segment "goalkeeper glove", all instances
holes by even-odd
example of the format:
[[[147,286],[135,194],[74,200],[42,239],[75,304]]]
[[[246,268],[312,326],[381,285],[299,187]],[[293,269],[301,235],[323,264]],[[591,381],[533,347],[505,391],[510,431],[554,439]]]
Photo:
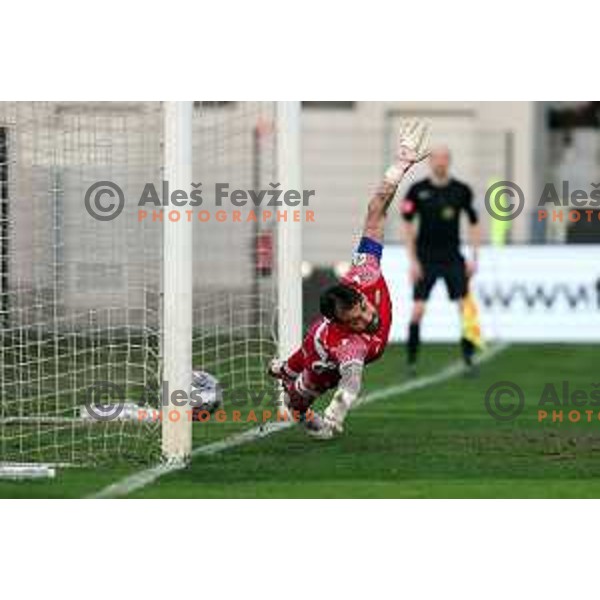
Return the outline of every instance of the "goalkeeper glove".
[[[393,163],[386,172],[385,177],[386,182],[396,185],[398,185],[406,172],[415,164],[426,158],[429,154],[429,127],[427,123],[417,120],[403,120],[400,127],[397,144],[398,148]]]
[[[333,433],[343,433],[343,424],[347,414],[357,397],[343,389],[338,389],[335,393],[330,403],[324,413],[324,423]]]

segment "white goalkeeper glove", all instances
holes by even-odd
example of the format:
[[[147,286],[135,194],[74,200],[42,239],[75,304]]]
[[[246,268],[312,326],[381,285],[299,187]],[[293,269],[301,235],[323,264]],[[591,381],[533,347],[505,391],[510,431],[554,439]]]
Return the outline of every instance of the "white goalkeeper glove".
[[[430,127],[426,122],[418,120],[409,120],[407,119],[402,121],[398,135],[397,148],[393,163],[386,172],[385,177],[386,182],[396,185],[398,185],[406,172],[415,164],[426,158],[430,154],[429,145]]]
[[[324,412],[324,425],[334,433],[343,433],[343,425],[348,412],[356,400],[356,395],[350,393],[342,389],[338,389],[335,393],[330,403]]]
[[[326,427],[330,429],[333,433],[342,433],[344,421],[348,412],[356,401],[360,392],[364,365],[362,361],[355,360],[341,364],[339,368],[340,374],[340,381],[331,401],[324,413],[324,422]]]

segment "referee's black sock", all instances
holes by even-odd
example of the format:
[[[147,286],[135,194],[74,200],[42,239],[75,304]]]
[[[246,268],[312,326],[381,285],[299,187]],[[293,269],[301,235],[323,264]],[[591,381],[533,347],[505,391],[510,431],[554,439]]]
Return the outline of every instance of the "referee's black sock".
[[[475,353],[475,347],[473,343],[469,340],[462,336],[461,341],[461,348],[463,356],[464,361],[467,366],[471,366],[473,363],[473,357]]]
[[[420,323],[416,322],[417,323],[410,323],[409,327],[407,345],[407,358],[408,364],[412,366],[416,364],[420,343]]]

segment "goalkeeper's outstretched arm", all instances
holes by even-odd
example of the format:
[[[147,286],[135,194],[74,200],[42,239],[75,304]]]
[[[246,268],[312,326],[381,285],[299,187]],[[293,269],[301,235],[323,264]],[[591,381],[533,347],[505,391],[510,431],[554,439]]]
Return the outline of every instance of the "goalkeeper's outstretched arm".
[[[363,232],[363,236],[379,243],[383,242],[385,223],[389,207],[403,178],[413,165],[422,160],[428,155],[429,131],[427,124],[419,121],[408,121],[403,123],[400,129],[398,141],[398,146],[393,163],[386,172],[383,181],[369,201],[366,220]],[[324,414],[326,424],[332,432],[341,432],[343,428],[343,423],[348,412],[356,402],[361,391],[364,366],[362,361],[353,360],[339,365],[340,380],[336,391]]]
[[[422,160],[428,155],[429,128],[425,123],[418,121],[406,121],[402,126],[399,133],[398,146],[393,163],[386,172],[383,181],[369,200],[367,215],[363,231],[363,236],[382,243],[384,235],[385,222],[389,207],[404,176],[413,165]]]
[[[397,147],[393,162],[386,172],[383,181],[369,200],[367,214],[362,236],[379,243],[383,242],[385,222],[390,205],[405,174],[413,165],[422,160],[428,155],[429,128],[426,124],[417,120],[403,122],[399,132]],[[329,431],[341,431],[344,419],[347,412],[357,400],[361,387],[364,362],[353,357],[353,360],[342,361],[339,366],[340,381],[333,399],[325,413],[325,420],[329,426]],[[295,380],[303,369],[302,351],[300,349],[284,362],[274,361],[269,368],[269,374],[285,384]]]

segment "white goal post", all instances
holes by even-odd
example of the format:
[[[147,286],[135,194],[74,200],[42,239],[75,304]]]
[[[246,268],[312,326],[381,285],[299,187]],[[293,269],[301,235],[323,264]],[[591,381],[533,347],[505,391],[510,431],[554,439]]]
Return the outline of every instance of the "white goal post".
[[[278,227],[278,308],[279,312],[278,327],[278,352],[281,359],[287,358],[300,344],[302,337],[302,280],[301,276],[302,250],[302,222],[296,222],[290,217]],[[279,177],[283,189],[302,190],[301,157],[301,102],[277,102],[278,159]]]
[[[167,219],[164,223],[163,258],[163,379],[169,385],[162,391],[169,396],[175,390],[182,390],[189,394],[191,387],[192,359],[192,278],[193,248],[192,243],[193,225],[187,222],[173,222]],[[172,189],[188,190],[192,179],[192,102],[167,102],[164,111],[164,179],[170,182]],[[185,407],[174,406],[171,397],[163,400],[162,441],[162,454],[167,461],[178,462],[188,460],[191,454],[192,442],[192,422],[185,418]]]
[[[198,426],[189,419],[189,408],[173,402],[172,391],[191,392],[192,368],[202,370],[225,386],[245,388],[273,386],[264,369],[272,356],[287,356],[302,339],[301,223],[285,205],[277,209],[288,218],[266,221],[262,207],[241,207],[242,223],[216,222],[213,212],[219,207],[213,191],[217,182],[227,182],[232,189],[265,189],[275,181],[283,189],[301,189],[301,102],[0,102],[0,372],[0,477],[54,477],[56,467],[118,460],[187,462],[194,446],[226,436],[234,425]],[[165,180],[171,189],[189,190],[191,182],[202,182],[204,204],[211,221],[140,218],[137,201],[143,186],[152,181],[158,189]],[[86,194],[98,182],[118,182],[125,198],[120,216],[109,222],[90,217]],[[90,389],[100,384],[118,389],[117,399],[128,407],[120,418],[107,422],[94,420],[83,410]],[[144,405],[163,416],[154,422],[133,420],[136,407]],[[109,394],[98,407],[113,403]]]
[[[192,355],[192,225],[188,223],[166,221],[164,227],[164,272],[163,299],[164,381],[169,383],[165,391],[190,390]],[[290,207],[282,207],[289,215],[278,224],[277,257],[278,355],[285,358],[299,346],[302,334],[302,280],[301,276],[302,222],[294,220]],[[172,182],[172,188],[187,189],[192,176],[192,106],[190,102],[167,102],[165,109],[165,180]],[[281,101],[276,104],[274,130],[277,135],[277,172],[281,190],[302,189],[301,172],[301,106],[299,101]],[[162,454],[170,462],[184,462],[190,458],[192,447],[192,424],[185,416],[186,408],[173,405],[169,399],[163,399]]]

